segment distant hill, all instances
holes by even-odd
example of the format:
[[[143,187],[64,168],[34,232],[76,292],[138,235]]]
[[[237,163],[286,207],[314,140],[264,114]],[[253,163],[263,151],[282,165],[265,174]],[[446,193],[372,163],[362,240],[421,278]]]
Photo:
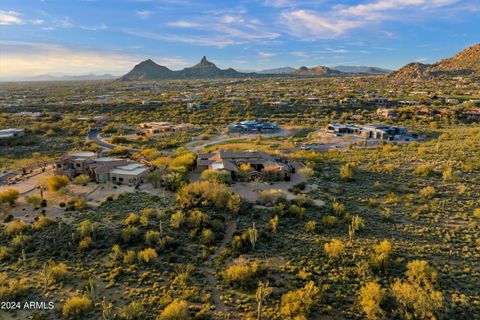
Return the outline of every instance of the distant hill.
[[[310,68],[308,68],[304,66],[303,66],[298,69],[290,73],[294,75],[311,76],[319,76],[334,75],[338,75],[342,74],[342,72],[335,70],[332,69],[325,66],[318,66]]]
[[[391,78],[397,80],[422,79],[453,76],[463,76],[480,77],[480,44],[477,44],[465,49],[454,56],[453,57],[441,60],[433,64],[411,63],[388,75]]]
[[[376,67],[362,66],[350,66],[340,65],[332,68],[334,70],[336,70],[345,73],[351,73],[355,74],[359,73],[364,74],[383,74],[388,73],[393,71],[391,70]]]
[[[95,74],[77,75],[58,76],[47,74],[41,74],[43,75],[32,76],[19,79],[21,81],[76,81],[99,80],[112,80],[118,78],[110,74],[103,74],[99,75]]]
[[[256,75],[252,73],[241,73],[231,68],[225,69],[221,69],[211,62],[204,56],[199,63],[191,67],[177,71],[173,71],[164,66],[158,65],[150,59],[142,62],[134,67],[130,72],[120,78],[120,80],[126,81],[141,80],[151,80],[174,79],[181,79],[196,78],[200,79],[207,78],[219,78],[242,77]]]
[[[164,66],[159,65],[154,62],[150,59],[148,59],[134,66],[132,70],[120,78],[120,80],[125,81],[139,80],[164,79],[169,79],[174,77],[176,71],[173,71]]]
[[[297,69],[292,68],[287,66],[288,67],[283,67],[271,69],[262,70],[257,72],[257,73],[262,74],[283,74],[290,73],[296,70]]]

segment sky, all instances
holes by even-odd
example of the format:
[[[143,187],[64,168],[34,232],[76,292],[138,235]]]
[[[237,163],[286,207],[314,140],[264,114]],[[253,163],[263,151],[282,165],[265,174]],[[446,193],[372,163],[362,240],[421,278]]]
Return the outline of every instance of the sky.
[[[195,64],[204,56],[222,68],[232,67],[242,72],[288,66],[294,67],[307,66],[365,65],[396,69],[409,62],[432,63],[440,59],[449,57],[469,46],[480,42],[480,0],[269,0],[66,0],[0,0],[0,79],[9,79],[42,74],[68,75],[89,73],[121,75],[127,72],[136,64],[149,58],[174,70]]]

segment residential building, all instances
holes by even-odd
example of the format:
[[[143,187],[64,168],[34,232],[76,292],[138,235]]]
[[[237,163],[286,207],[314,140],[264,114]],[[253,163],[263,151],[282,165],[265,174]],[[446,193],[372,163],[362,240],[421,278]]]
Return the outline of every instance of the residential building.
[[[121,183],[125,183],[137,185],[143,183],[143,179],[149,169],[145,166],[129,160],[109,157],[102,157],[93,152],[87,151],[82,152],[76,152],[64,155],[55,163],[56,173],[65,175],[72,179],[79,175],[83,174],[89,176],[92,181],[102,183],[106,182]]]
[[[233,133],[272,133],[280,131],[280,127],[276,124],[267,122],[249,121],[243,121],[236,124],[227,126],[228,132]]]
[[[7,129],[4,129],[0,130],[0,139],[3,140],[8,140],[18,138],[24,136],[24,130],[22,129],[11,128]]]
[[[413,140],[419,137],[415,134],[410,134],[406,128],[402,127],[379,124],[351,125],[346,125],[336,123],[338,124],[329,124],[327,127],[326,132],[338,136],[342,136],[346,134],[349,134],[362,137],[367,139],[390,140],[388,141],[399,140]]]
[[[212,170],[224,170],[230,172],[233,180],[239,179],[241,172],[240,166],[244,165],[248,165],[252,168],[251,172],[244,173],[248,175],[248,180],[256,180],[264,178],[264,169],[268,167],[269,171],[277,172],[278,177],[282,180],[289,180],[292,173],[294,173],[294,168],[286,161],[272,156],[264,152],[256,151],[236,152],[217,150],[216,152],[210,153],[199,154],[197,160],[197,167],[201,170],[209,169]]]
[[[145,122],[138,125],[137,131],[137,135],[146,136],[150,136],[158,134],[167,133],[171,133],[185,131],[192,129],[193,126],[190,124],[175,124],[168,122]]]
[[[376,112],[378,117],[385,118],[397,118],[397,113],[392,109],[382,108],[378,108]]]

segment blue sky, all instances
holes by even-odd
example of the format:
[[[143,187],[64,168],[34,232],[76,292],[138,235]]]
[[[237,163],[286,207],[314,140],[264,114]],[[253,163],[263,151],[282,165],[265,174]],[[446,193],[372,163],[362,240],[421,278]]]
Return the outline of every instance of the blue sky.
[[[256,70],[282,66],[347,65],[369,65],[395,69],[411,61],[429,63],[450,56],[470,45],[480,42],[480,0],[364,0],[360,1],[300,0],[243,0],[238,1],[145,0],[1,0],[0,5],[0,73],[2,78],[14,78],[20,74],[34,75],[47,73],[60,74],[111,73],[117,75],[125,73],[135,64],[148,58],[176,70],[197,63],[204,54],[221,68],[232,67],[241,70]]]

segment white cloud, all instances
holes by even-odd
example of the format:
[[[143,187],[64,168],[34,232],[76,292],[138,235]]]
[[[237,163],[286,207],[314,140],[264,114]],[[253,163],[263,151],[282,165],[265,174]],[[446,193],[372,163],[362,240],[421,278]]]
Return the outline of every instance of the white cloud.
[[[80,26],[80,28],[84,30],[91,31],[106,30],[107,28],[107,26],[103,23],[99,25],[85,26]]]
[[[178,21],[176,21],[167,23],[167,25],[173,27],[188,28],[192,28],[200,26],[198,23],[191,22],[182,20]]]
[[[306,52],[298,51],[294,51],[290,52],[291,55],[302,58],[309,58],[310,56],[311,55]]]
[[[435,10],[447,7],[458,2],[460,0],[378,0],[350,6],[342,5],[335,5],[325,10],[317,11],[302,9],[298,9],[286,10],[281,13],[281,21],[286,27],[288,32],[294,36],[306,40],[333,39],[341,36],[350,31],[367,27],[386,21],[405,21],[413,17],[427,14],[431,17]],[[383,31],[388,36],[393,36],[393,34]]]
[[[34,25],[40,25],[44,24],[45,21],[41,19],[37,19],[35,20],[29,20],[29,24],[30,23]]]
[[[259,51],[258,54],[260,57],[265,58],[269,58],[277,55],[276,53],[268,52]]]
[[[135,15],[140,18],[142,19],[146,19],[150,17],[154,12],[149,10],[137,10],[139,11],[135,11]]]
[[[213,16],[197,18],[195,21],[185,21],[181,20],[167,23],[168,26],[187,28],[196,28],[196,34],[181,34],[175,33],[155,32],[137,29],[128,28],[121,30],[128,34],[144,38],[162,41],[185,43],[202,46],[213,46],[221,48],[226,46],[253,43],[257,44],[271,42],[281,35],[278,33],[268,31],[258,20],[254,23],[249,19],[247,23],[245,18],[241,16],[228,15],[223,12]]]
[[[262,3],[266,6],[275,7],[291,7],[295,5],[296,4],[289,0],[266,0]]]
[[[284,24],[286,24],[290,32],[294,35],[300,38],[305,38],[305,40],[312,40],[334,38],[340,36],[346,31],[361,26],[361,21],[349,20],[343,18],[337,19],[333,19],[327,16],[323,16],[313,11],[305,10],[295,10],[291,11],[283,12],[281,17]]]
[[[21,14],[21,13],[14,11],[8,11],[0,10],[0,25],[7,25],[22,24],[25,22],[20,18]]]
[[[48,73],[75,74],[100,73],[109,73],[117,75],[124,74],[140,61],[147,57],[125,52],[110,50],[104,51],[96,49],[71,48],[55,44],[12,41],[0,41],[0,45],[3,49],[0,61],[1,79],[3,80],[16,78],[20,75],[25,76],[31,76]],[[157,62],[173,68],[186,66],[187,62],[183,58],[177,57],[161,57],[150,57]]]

